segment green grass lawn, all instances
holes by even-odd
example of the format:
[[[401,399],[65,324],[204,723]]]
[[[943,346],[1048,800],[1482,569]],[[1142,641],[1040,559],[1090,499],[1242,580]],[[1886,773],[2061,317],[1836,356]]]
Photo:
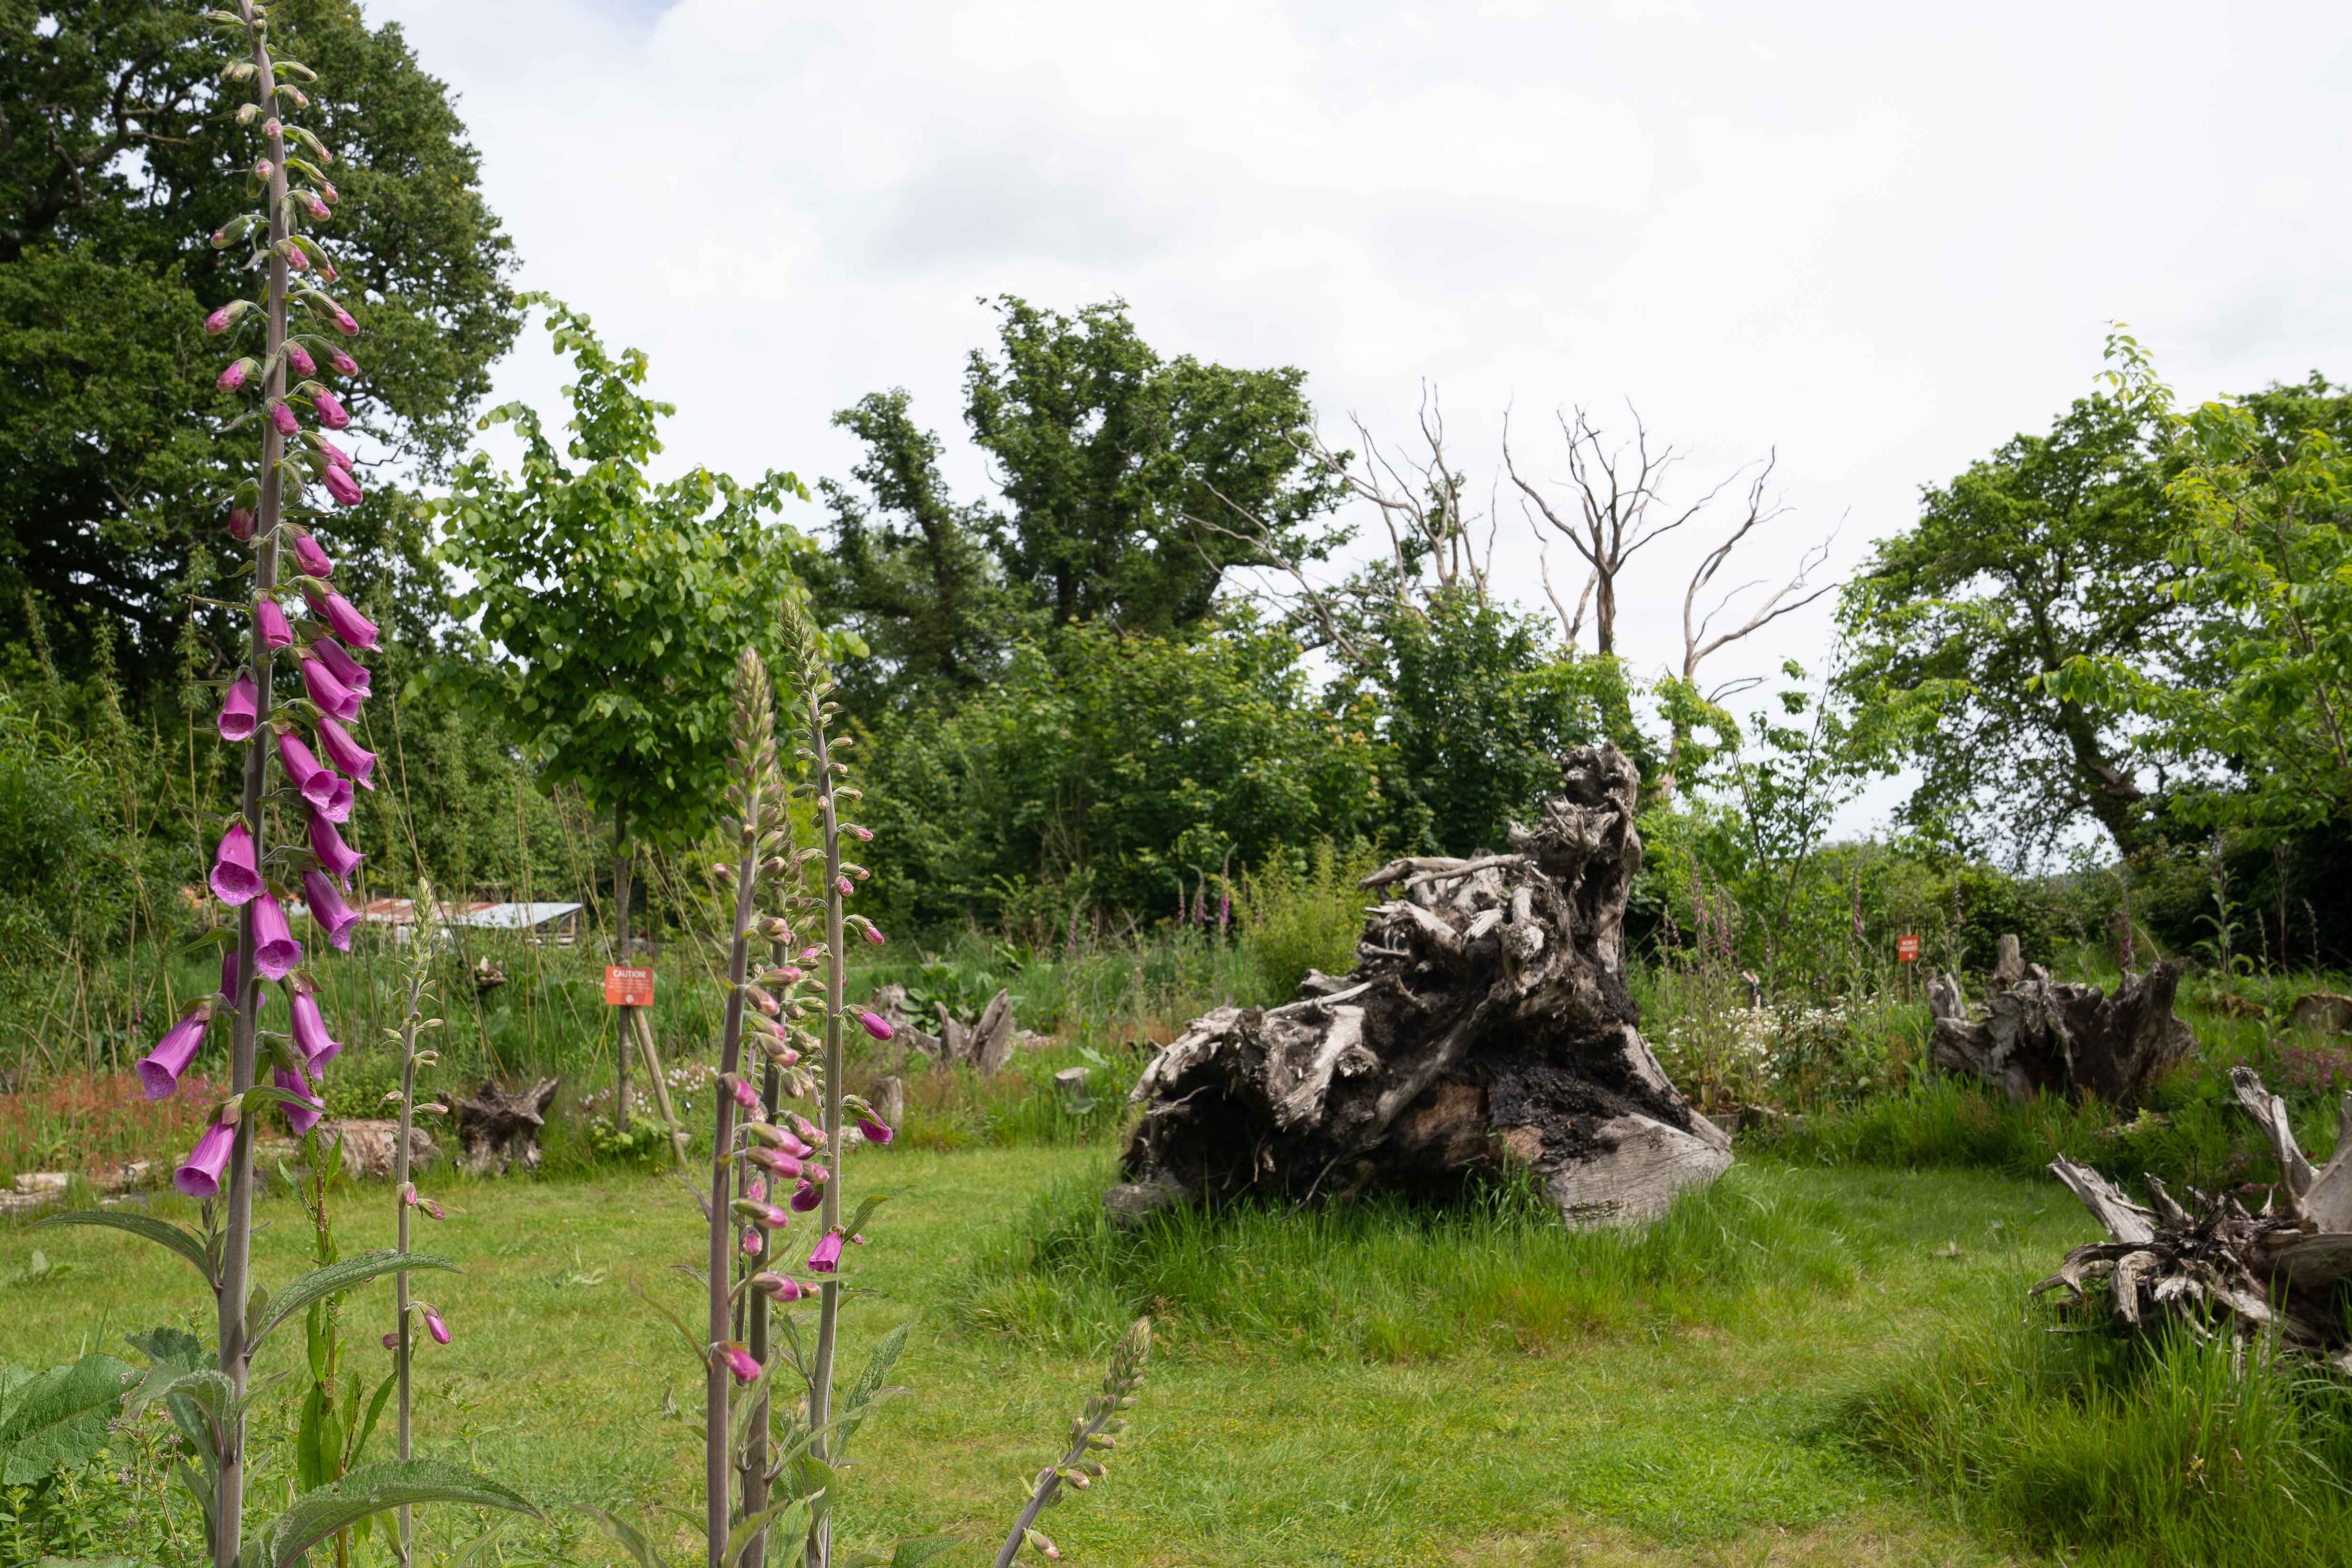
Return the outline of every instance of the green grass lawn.
[[[1417,1340],[1321,1331],[1297,1294],[1268,1289],[1266,1312],[1163,1298],[1162,1343],[1128,1445],[1106,1484],[1048,1516],[1068,1561],[1123,1564],[1984,1563],[2010,1561],[1845,1441],[1839,1414],[1855,1394],[2089,1230],[2057,1188],[1989,1174],[1802,1170],[1743,1164],[1705,1200],[1718,1255],[1768,1254],[1712,1289],[1689,1279],[1627,1277],[1610,1312],[1571,1294],[1546,1330],[1541,1300],[1482,1330],[1446,1292],[1449,1271],[1475,1275],[1472,1237],[1420,1237],[1402,1281],[1337,1264],[1328,1295],[1330,1323],[1379,1321],[1354,1298],[1402,1288],[1451,1331]],[[667,1268],[693,1258],[699,1216],[675,1179],[635,1177],[596,1183],[443,1183],[450,1216],[423,1238],[466,1270],[426,1287],[452,1321],[457,1342],[422,1356],[422,1451],[470,1461],[544,1501],[697,1503],[699,1375],[673,1334],[628,1291],[633,1279],[690,1308],[693,1286]],[[845,1505],[852,1540],[954,1530],[972,1542],[944,1561],[985,1563],[982,1541],[1010,1515],[1016,1477],[1034,1468],[1100,1373],[1077,1319],[1006,1316],[1008,1236],[1102,1168],[1098,1149],[857,1155],[849,1180],[902,1190],[852,1260],[870,1294],[851,1306],[851,1364],[878,1332],[913,1315],[923,1319],[894,1379],[911,1390],[866,1428]],[[100,1231],[0,1233],[0,1280],[18,1275],[35,1245],[73,1271],[45,1284],[0,1286],[0,1362],[49,1365],[161,1321],[199,1325],[210,1310],[186,1267],[143,1243]],[[257,1268],[267,1283],[298,1273],[309,1241],[302,1213],[281,1195],[264,1205]],[[386,1241],[390,1205],[380,1188],[361,1188],[339,1200],[345,1253]],[[370,1363],[385,1297],[365,1298],[349,1320]],[[281,1446],[265,1439],[260,1494],[273,1510],[286,1485]],[[299,1338],[271,1346],[264,1371],[294,1365]],[[1199,1245],[1248,1253],[1246,1231],[1221,1240],[1206,1226]],[[582,1560],[605,1561],[604,1542],[572,1531]],[[262,1417],[265,1433],[291,1422],[290,1399]]]

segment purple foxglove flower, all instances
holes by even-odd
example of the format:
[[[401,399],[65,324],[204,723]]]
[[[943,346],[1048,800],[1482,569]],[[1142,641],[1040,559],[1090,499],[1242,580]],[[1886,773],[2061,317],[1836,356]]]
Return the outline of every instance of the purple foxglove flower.
[[[308,352],[300,343],[289,342],[286,346],[289,363],[299,375],[305,377],[314,376],[317,373],[316,363]]]
[[[428,1333],[436,1344],[446,1345],[451,1342],[451,1332],[439,1313],[430,1305],[423,1305],[421,1310]]]
[[[347,647],[353,651],[373,651],[378,647],[378,628],[339,593],[331,590],[320,599],[313,595],[310,600],[313,610],[320,616]]]
[[[718,1348],[719,1354],[738,1383],[748,1384],[761,1376],[761,1367],[744,1345],[730,1341]]]
[[[786,1228],[791,1221],[791,1214],[784,1207],[761,1201],[751,1203],[747,1216],[762,1230],[773,1230]]]
[[[333,794],[328,803],[318,808],[318,814],[331,823],[340,825],[349,820],[355,798],[354,787],[350,780],[331,773],[329,776],[333,779]]]
[[[821,1187],[830,1181],[830,1172],[821,1165],[811,1163],[805,1165],[803,1173],[805,1178],[813,1184]]]
[[[215,861],[208,879],[215,894],[229,907],[240,907],[263,891],[253,840],[245,823],[240,820],[231,825],[216,847]]]
[[[377,755],[360,747],[341,726],[331,718],[320,720],[318,731],[320,741],[330,763],[348,775],[362,787],[373,788],[369,776]]]
[[[356,361],[340,348],[330,350],[330,363],[337,374],[346,376],[357,375],[360,368]]]
[[[310,1103],[305,1108],[279,1103],[292,1134],[298,1139],[308,1133],[319,1121],[323,1110],[323,1101],[313,1097],[309,1084],[302,1075],[281,1067],[273,1071],[273,1085],[280,1089],[301,1096]]]
[[[338,467],[348,472],[352,468],[354,460],[351,455],[333,441],[320,436],[317,440],[318,447],[331,466]],[[328,574],[319,573],[312,574],[324,576]]]
[[[362,708],[361,697],[342,685],[322,661],[314,657],[302,658],[299,662],[301,675],[310,700],[328,716],[347,721],[356,719]]]
[[[344,310],[339,307],[334,310],[332,321],[338,331],[347,337],[357,336],[359,330],[358,322]]]
[[[331,576],[334,569],[332,561],[309,532],[295,534],[294,552],[302,573],[312,577],[324,578]]]
[[[289,405],[281,401],[271,405],[269,417],[274,426],[281,436],[290,437],[299,433],[300,426],[298,417]]]
[[[340,201],[340,193],[331,182],[322,178],[316,181],[317,188],[326,202],[331,205]]]
[[[856,837],[861,842],[870,842],[874,837],[870,829],[857,824],[844,824],[839,830]]]
[[[249,672],[241,672],[228,689],[216,721],[217,731],[225,742],[240,742],[250,739],[257,725],[257,688]]]
[[[363,498],[363,492],[347,468],[330,463],[321,477],[321,483],[338,505],[348,507],[358,505]]]
[[[300,194],[300,198],[310,216],[315,221],[327,221],[331,216],[331,208],[314,193],[305,191]]]
[[[223,950],[218,997],[233,1009],[241,1004],[241,989],[237,984],[237,952],[235,944],[231,943]]]
[[[860,1118],[858,1124],[860,1132],[866,1142],[875,1144],[887,1144],[893,1141],[895,1134],[891,1128],[874,1118]]]
[[[749,1081],[737,1075],[728,1075],[728,1086],[739,1105],[746,1110],[756,1110],[760,1104],[758,1092]]]
[[[278,749],[282,766],[298,791],[313,808],[322,810],[334,800],[336,775],[320,764],[306,744],[291,731],[278,733]]]
[[[332,824],[328,823],[322,816],[314,815],[310,818],[309,836],[310,846],[325,871],[346,889],[350,887],[352,874],[365,858],[364,854],[352,850],[343,841]]]
[[[803,1180],[799,1184],[789,1202],[793,1212],[808,1213],[817,1208],[823,1203],[823,1190]]]
[[[754,1174],[745,1184],[745,1196],[756,1203],[765,1203],[768,1192],[767,1184],[763,1177]]]
[[[232,538],[241,542],[249,541],[252,537],[255,526],[255,520],[250,510],[241,507],[232,509],[229,515],[227,528]]]
[[[251,300],[239,300],[220,307],[207,316],[205,322],[205,331],[211,335],[218,335],[226,331],[251,308]]]
[[[827,1233],[817,1245],[809,1260],[808,1266],[814,1273],[829,1274],[836,1271],[844,1238],[838,1229]]]
[[[264,889],[255,904],[255,930],[257,943],[253,953],[255,967],[264,978],[280,980],[302,962],[302,945],[292,937],[287,920],[275,894]]]
[[[360,915],[347,905],[331,879],[313,868],[305,871],[303,879],[306,901],[311,917],[322,927],[331,944],[340,951],[350,952],[352,930],[360,921]]]
[[[782,1150],[762,1148],[747,1151],[747,1158],[752,1163],[783,1179],[797,1179],[802,1175],[803,1166],[800,1159]]]
[[[446,1215],[444,1209],[436,1201],[429,1198],[415,1199],[416,1205],[425,1215],[437,1221],[445,1219]]]
[[[778,973],[781,978],[786,984],[796,984],[803,979],[805,973],[798,965],[784,965]]]
[[[148,1100],[167,1098],[175,1091],[180,1079],[203,1043],[213,1011],[213,1000],[208,998],[190,1007],[136,1067]],[[234,949],[229,961],[234,963]]]
[[[835,877],[835,888],[840,896],[846,898],[852,896],[856,889],[848,876],[841,875]]]
[[[798,1136],[811,1145],[822,1146],[827,1140],[824,1131],[796,1113],[793,1117],[793,1128]]]
[[[771,1271],[761,1271],[751,1278],[750,1284],[779,1301],[791,1302],[814,1292],[786,1276]]]
[[[299,246],[289,246],[285,253],[289,270],[298,272],[309,268],[311,263],[305,251]]]
[[[740,1244],[740,1250],[747,1257],[758,1256],[764,1248],[765,1243],[761,1231],[755,1227],[748,1227],[742,1234]]]
[[[389,1351],[397,1351],[400,1342],[400,1336],[395,1332],[387,1332],[382,1336],[383,1347]]]
[[[331,1037],[314,993],[306,982],[299,981],[289,988],[291,1020],[290,1033],[296,1049],[301,1053],[310,1071],[322,1075],[325,1066],[341,1052],[342,1044]]]
[[[825,954],[825,948],[822,945],[814,945],[803,950],[799,956],[801,964],[812,964],[820,957]]]
[[[876,1040],[886,1042],[893,1037],[895,1031],[890,1024],[878,1015],[869,1010],[861,1010],[858,1016],[861,1025],[868,1035]]]
[[[331,430],[342,430],[352,422],[349,413],[331,391],[322,389],[312,395],[312,402],[322,426]]]
[[[236,1135],[236,1126],[217,1120],[206,1129],[184,1164],[175,1172],[174,1185],[179,1192],[193,1198],[205,1199],[218,1195],[221,1179],[226,1168]]]
[[[869,921],[865,923],[862,928],[865,938],[872,945],[880,946],[885,944],[886,941],[885,935]]]
[[[257,602],[256,613],[266,647],[279,649],[291,646],[294,640],[290,626],[283,611],[274,599],[265,596]]]
[[[216,381],[216,385],[222,392],[236,393],[258,369],[258,363],[249,356],[235,361],[221,373]]]
[[[367,668],[357,661],[331,637],[319,638],[311,647],[311,653],[324,663],[342,685],[363,697],[370,694],[372,679]]]

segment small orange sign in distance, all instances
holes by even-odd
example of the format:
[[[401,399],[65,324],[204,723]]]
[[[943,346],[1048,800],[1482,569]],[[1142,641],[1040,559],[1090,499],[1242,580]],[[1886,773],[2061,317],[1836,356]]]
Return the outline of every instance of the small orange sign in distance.
[[[604,999],[607,1005],[621,1006],[651,1006],[654,1002],[655,972],[652,968],[641,966],[608,965],[604,971]]]
[[[1896,945],[1896,954],[1899,962],[1907,963],[1917,962],[1920,950],[1920,939],[1916,935],[1898,935]]]

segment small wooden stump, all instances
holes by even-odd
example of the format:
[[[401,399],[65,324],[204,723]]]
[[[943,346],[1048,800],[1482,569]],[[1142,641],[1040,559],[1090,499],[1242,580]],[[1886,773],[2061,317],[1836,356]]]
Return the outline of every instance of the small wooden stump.
[[[560,1079],[547,1079],[527,1089],[488,1083],[473,1094],[450,1096],[453,1121],[462,1146],[461,1163],[474,1173],[504,1174],[518,1162],[527,1170],[536,1170],[541,1163],[540,1135],[544,1124],[544,1115],[560,1085]]]

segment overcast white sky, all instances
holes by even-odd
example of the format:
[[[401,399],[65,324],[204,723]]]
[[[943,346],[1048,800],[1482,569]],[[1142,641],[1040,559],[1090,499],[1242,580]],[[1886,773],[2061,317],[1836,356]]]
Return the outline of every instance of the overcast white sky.
[[[855,451],[826,416],[866,391],[902,384],[959,453],[950,471],[972,494],[983,470],[960,436],[960,367],[992,327],[981,298],[1011,291],[1063,310],[1119,294],[1153,345],[1238,365],[1299,364],[1329,426],[1352,411],[1402,437],[1424,378],[1440,386],[1461,459],[1482,487],[1493,475],[1498,415],[1512,405],[1544,471],[1561,468],[1541,433],[1554,405],[1639,406],[1653,430],[1687,448],[1694,481],[1777,447],[1790,515],[1748,575],[1762,575],[1845,518],[1833,571],[1913,517],[1918,485],[1938,481],[2089,389],[2108,321],[2126,320],[2185,395],[2203,397],[2320,370],[2352,376],[2351,7],[2345,5],[1444,4],[793,4],[746,0],[362,0],[371,18],[400,20],[426,67],[455,86],[530,285],[589,310],[609,340],[648,349],[656,390],[678,405],[668,457],[750,475],[771,466],[842,476]],[[1624,613],[1622,640],[1645,663],[1677,656],[1685,555],[1658,555]],[[1714,677],[1818,654],[1824,618],[1793,618]],[[498,387],[551,408],[559,377],[535,326]],[[1513,508],[1499,538],[1497,579],[1538,606],[1533,550]]]

